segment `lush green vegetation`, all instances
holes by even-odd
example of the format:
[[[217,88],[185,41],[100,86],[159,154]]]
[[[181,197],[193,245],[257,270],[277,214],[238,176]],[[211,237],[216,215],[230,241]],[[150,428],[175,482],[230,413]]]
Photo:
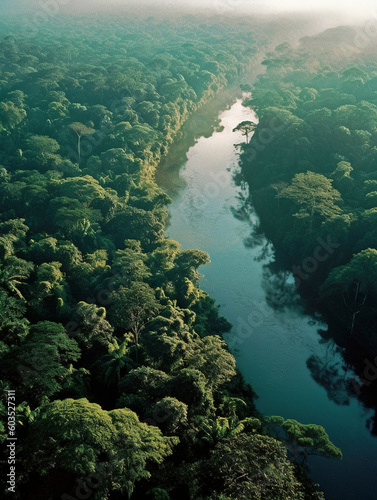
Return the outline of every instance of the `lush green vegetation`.
[[[268,69],[254,86],[251,103],[257,110],[260,121],[252,140],[243,148],[242,169],[250,185],[254,203],[261,216],[263,227],[277,245],[287,256],[301,292],[308,288],[314,289],[331,322],[340,325],[342,342],[355,341],[364,346],[376,348],[377,340],[375,324],[377,291],[375,278],[377,266],[375,215],[377,208],[377,155],[377,97],[376,93],[377,67],[374,56],[375,48],[370,39],[364,50],[353,47],[355,32],[350,28],[336,28],[313,38],[305,38],[295,50],[287,44],[280,45],[268,57],[264,63]]]
[[[234,359],[220,335],[231,328],[211,298],[199,288],[199,267],[208,262],[208,255],[197,250],[180,251],[179,244],[164,237],[169,198],[154,182],[154,169],[190,113],[250,65],[257,52],[257,40],[245,24],[203,22],[198,28],[195,21],[174,22],[150,20],[84,20],[50,23],[43,37],[3,37],[0,43],[0,210],[0,321],[1,389],[17,389],[17,433],[18,441],[17,492],[12,496],[19,499],[125,498],[184,499],[308,499],[323,498],[305,478],[299,465],[290,461],[281,435],[255,410],[254,393],[236,370]],[[342,457],[319,426],[301,427],[300,458],[309,448],[336,458]],[[1,459],[3,477],[7,468],[5,452]],[[290,433],[287,423],[276,421],[276,425]],[[0,428],[2,443],[7,433],[4,426]]]

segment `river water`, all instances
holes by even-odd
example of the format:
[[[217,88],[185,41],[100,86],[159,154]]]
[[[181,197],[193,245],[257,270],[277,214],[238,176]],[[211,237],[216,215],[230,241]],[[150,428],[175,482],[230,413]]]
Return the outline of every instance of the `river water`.
[[[247,187],[237,179],[238,151],[237,145],[245,140],[240,132],[232,131],[243,120],[258,121],[253,111],[243,106],[240,98],[234,101],[230,94],[224,92],[195,113],[183,129],[182,137],[173,144],[168,155],[161,163],[156,176],[157,183],[173,198],[167,235],[180,243],[183,249],[198,249],[209,252],[211,263],[201,268],[201,287],[213,297],[221,307],[220,311],[233,325],[233,331],[225,337],[247,382],[251,383],[259,396],[257,403],[258,409],[267,415],[279,415],[306,423],[315,423],[324,426],[330,438],[343,452],[343,461],[337,461],[320,457],[310,457],[308,462],[312,479],[319,483],[328,500],[377,500],[377,438],[372,436],[369,430],[372,413],[359,402],[346,381],[354,376],[345,365],[338,348],[319,332],[327,329],[318,314],[308,316],[295,289],[292,276],[273,266],[275,250],[270,242],[256,231],[258,220],[249,199]]]

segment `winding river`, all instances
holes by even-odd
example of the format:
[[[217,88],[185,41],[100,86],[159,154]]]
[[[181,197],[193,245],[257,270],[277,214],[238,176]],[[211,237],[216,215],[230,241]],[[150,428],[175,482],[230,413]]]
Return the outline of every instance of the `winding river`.
[[[233,128],[244,120],[258,120],[253,111],[243,107],[240,94],[235,101],[236,89],[221,94],[195,113],[183,129],[181,138],[177,139],[160,165],[156,178],[157,182],[173,199],[167,233],[170,238],[179,241],[183,249],[199,249],[210,253],[211,263],[201,268],[203,275],[201,286],[221,305],[221,312],[233,325],[233,329],[226,339],[247,382],[251,383],[259,396],[257,407],[267,415],[279,415],[306,423],[316,423],[324,426],[332,441],[341,448],[344,456],[342,462],[319,457],[310,457],[308,462],[313,480],[321,485],[327,500],[375,500],[377,496],[377,438],[370,435],[369,424],[373,413],[364,407],[347,387],[346,381],[353,375],[345,365],[340,352],[331,340],[325,340],[319,332],[327,329],[318,314],[308,315],[294,287],[292,277],[273,266],[275,249],[265,237],[257,234],[258,219],[249,200],[247,187],[237,180],[237,144],[245,141],[240,132],[233,132]]]

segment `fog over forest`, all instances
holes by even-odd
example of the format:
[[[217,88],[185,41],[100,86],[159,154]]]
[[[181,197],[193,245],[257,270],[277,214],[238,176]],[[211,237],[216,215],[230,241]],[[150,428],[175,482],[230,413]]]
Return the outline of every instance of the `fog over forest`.
[[[354,22],[358,20],[374,20],[377,16],[377,9],[374,0],[362,0],[357,2],[353,0],[318,0],[314,2],[307,0],[287,0],[283,2],[276,0],[180,0],[146,0],[142,2],[134,0],[85,0],[78,2],[71,0],[16,0],[12,2],[1,0],[0,4],[2,13],[25,13],[29,11],[48,10],[57,11],[83,10],[87,12],[91,10],[95,11],[101,8],[109,9],[113,6],[130,8],[135,7],[139,9],[157,9],[165,6],[171,10],[183,9],[188,10],[195,9],[195,11],[209,9],[215,13],[220,14],[244,15],[249,14],[279,14],[297,12],[303,12],[313,15],[321,13],[325,21],[336,17],[337,22]]]

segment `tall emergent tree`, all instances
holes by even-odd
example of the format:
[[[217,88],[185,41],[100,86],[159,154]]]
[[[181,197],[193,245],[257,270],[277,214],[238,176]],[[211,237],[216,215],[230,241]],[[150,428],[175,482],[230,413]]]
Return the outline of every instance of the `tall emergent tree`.
[[[246,142],[248,145],[249,139],[249,134],[255,130],[257,126],[257,124],[251,121],[244,121],[239,124],[233,129],[233,132],[240,131],[241,131],[243,136],[246,136]]]
[[[95,129],[87,127],[87,126],[80,122],[74,122],[69,125],[69,128],[75,132],[77,136],[78,140],[78,144],[77,147],[79,158],[81,158],[81,137],[84,136],[93,134],[95,131]]]

